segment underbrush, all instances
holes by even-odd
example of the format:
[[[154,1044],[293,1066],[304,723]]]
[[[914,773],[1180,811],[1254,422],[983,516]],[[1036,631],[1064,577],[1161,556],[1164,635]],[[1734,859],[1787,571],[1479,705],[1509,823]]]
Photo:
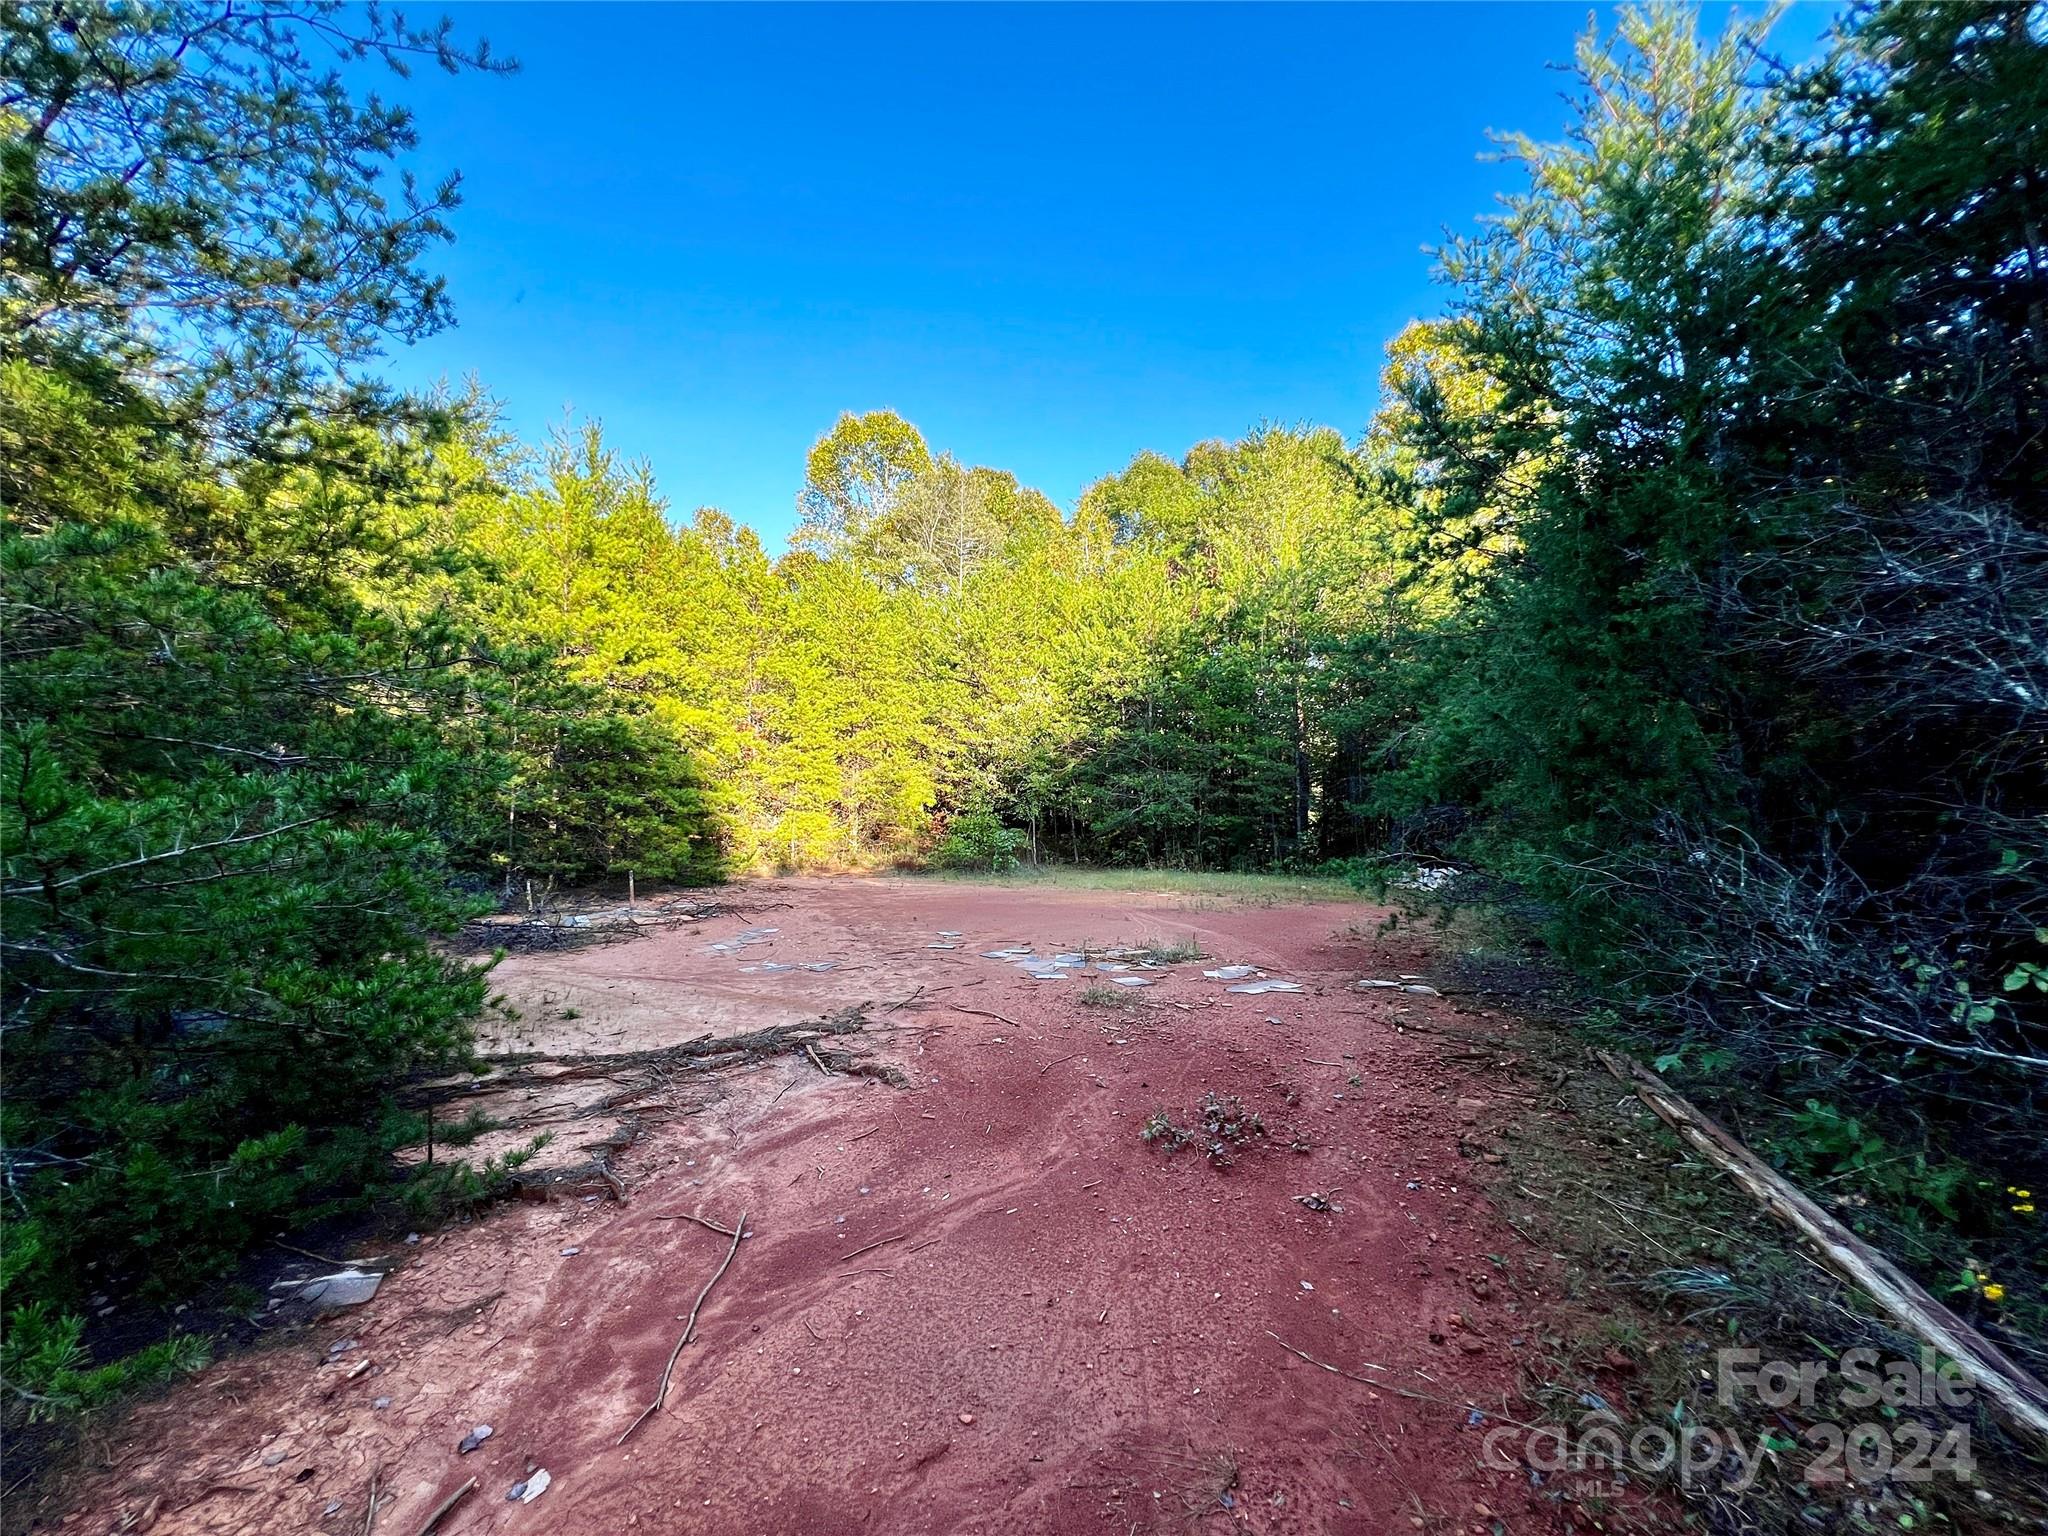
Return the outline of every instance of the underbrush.
[[[330,1181],[324,1188],[299,1179],[287,1187],[305,1197],[295,1203],[251,1200],[240,1245],[193,1250],[184,1268],[165,1268],[123,1285],[120,1275],[88,1260],[81,1273],[101,1287],[77,1304],[46,1296],[24,1296],[13,1277],[37,1271],[50,1231],[44,1219],[10,1221],[0,1277],[6,1278],[9,1302],[0,1331],[0,1426],[46,1426],[100,1413],[135,1395],[205,1367],[216,1349],[215,1331],[242,1328],[262,1307],[264,1291],[230,1273],[267,1274],[266,1237],[281,1251],[301,1251],[274,1235],[325,1228],[360,1234],[426,1228],[474,1217],[516,1190],[515,1174],[551,1141],[548,1134],[478,1164],[455,1158],[400,1167],[391,1155],[406,1148],[467,1146],[496,1125],[479,1111],[431,1129],[425,1117],[393,1111],[379,1124],[377,1165],[366,1173],[352,1162],[338,1171],[327,1165]]]
[[[1849,1041],[1830,1029],[1823,1002],[1793,1018],[1765,1005],[1731,1012],[1695,995],[1678,1004],[1629,983],[1627,971],[1565,962],[1539,937],[1552,913],[1510,884],[1471,874],[1421,890],[1395,864],[1383,862],[1354,871],[1354,879],[1398,908],[1390,923],[1427,923],[1464,955],[1468,971],[1508,979],[1507,990],[1539,989],[1565,996],[1583,1037],[1646,1062],[1857,1233],[1894,1258],[1930,1291],[2038,1373],[2048,1365],[2048,1154],[2048,1132],[2024,1091],[2011,1092],[1996,1104],[1978,1104],[1938,1060]],[[1654,970],[1660,957],[1646,950],[1634,969]],[[1975,1088],[1994,1094],[1998,1079],[1991,1072]]]
[[[1466,1150],[1493,1204],[1529,1247],[1493,1257],[1499,1279],[1544,1300],[1528,1321],[1517,1426],[1501,1431],[1531,1470],[1532,1498],[1558,1506],[1576,1528],[1655,1531],[1689,1528],[1735,1536],[2033,1529],[2048,1513],[2034,1465],[1937,1358],[1870,1310],[1862,1297],[1816,1265],[1770,1216],[1590,1062],[1578,1036],[1583,1022],[1567,994],[1557,989],[1517,1010],[1557,1015],[1526,1024],[1512,1042],[1526,1077],[1550,1083],[1544,1116],[1515,1115]],[[1488,970],[1468,966],[1462,981],[1487,991]],[[1667,1440],[1692,1454],[1642,1457]]]

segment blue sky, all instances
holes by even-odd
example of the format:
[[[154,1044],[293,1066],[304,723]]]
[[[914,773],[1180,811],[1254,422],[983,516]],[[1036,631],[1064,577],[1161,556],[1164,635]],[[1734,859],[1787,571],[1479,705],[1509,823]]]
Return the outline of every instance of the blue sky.
[[[1169,453],[1270,420],[1361,429],[1372,410],[1382,344],[1410,319],[1441,310],[1424,246],[1483,215],[1514,172],[1483,160],[1490,127],[1556,136],[1564,120],[1559,72],[1589,11],[1570,3],[1348,6],[879,6],[457,5],[456,24],[523,63],[512,78],[420,76],[392,89],[417,109],[423,172],[460,168],[466,197],[439,265],[450,280],[458,327],[392,358],[390,374],[407,385],[477,373],[530,441],[571,414],[600,418],[620,451],[647,459],[677,512],[715,504],[782,546],[808,447],[844,409],[896,408],[963,460],[1009,468],[1062,503],[1145,448]],[[1833,13],[1816,3],[1794,10],[1777,37],[1802,53]]]

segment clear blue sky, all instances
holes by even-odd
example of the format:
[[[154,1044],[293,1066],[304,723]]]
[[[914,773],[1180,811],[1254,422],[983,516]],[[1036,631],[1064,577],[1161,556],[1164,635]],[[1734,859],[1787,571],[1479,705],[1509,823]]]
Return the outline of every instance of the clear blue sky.
[[[1423,247],[1485,213],[1513,170],[1482,162],[1489,127],[1557,135],[1566,79],[1545,65],[1569,58],[1584,4],[1474,4],[1334,6],[756,6],[458,5],[456,25],[523,63],[512,78],[420,76],[394,89],[418,110],[422,170],[461,169],[466,199],[443,257],[459,325],[392,360],[393,377],[412,385],[477,373],[529,440],[572,413],[600,418],[619,450],[649,460],[676,512],[716,504],[781,547],[809,445],[845,409],[896,408],[937,448],[1010,470],[1068,506],[1086,484],[1147,448],[1169,453],[1270,420],[1362,428],[1373,406],[1382,344],[1410,319],[1441,310]],[[1794,11],[1777,39],[1803,53],[1834,13],[1816,3]]]

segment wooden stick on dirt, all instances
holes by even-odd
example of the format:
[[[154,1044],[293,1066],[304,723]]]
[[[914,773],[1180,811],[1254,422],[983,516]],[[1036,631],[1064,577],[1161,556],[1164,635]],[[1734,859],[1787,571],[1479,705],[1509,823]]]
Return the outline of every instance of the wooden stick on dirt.
[[[1713,1121],[1637,1061],[1600,1051],[1597,1058],[1614,1077],[1633,1086],[1639,1098],[1689,1146],[1727,1174],[1770,1213],[1814,1244],[1825,1267],[1869,1296],[1890,1318],[1957,1363],[2002,1421],[2037,1453],[2048,1452],[2048,1389],[1997,1347]]]
[[[821,1058],[816,1050],[809,1042],[804,1042],[804,1050],[818,1070],[825,1075],[833,1075],[832,1071]]]
[[[1015,1021],[997,1012],[969,1007],[955,1003],[942,1005],[955,1011],[992,1019],[1012,1028],[1022,1028]]]
[[[663,1407],[675,1365],[683,1349],[691,1340],[699,1310],[712,1289],[732,1262],[745,1231],[747,1214],[744,1210],[732,1230],[732,1243],[724,1259],[702,1289],[689,1312],[684,1328],[667,1360],[654,1397],[650,1403],[621,1435],[615,1445],[622,1445],[644,1421]]]
[[[874,1241],[846,1255],[838,1261],[842,1264],[888,1244],[900,1240],[909,1234],[905,1231]]]
[[[427,1536],[450,1510],[477,1486],[477,1478],[471,1477],[436,1506],[418,1529],[416,1536]]]
[[[1085,1053],[1075,1052],[1048,1062],[1041,1067],[1038,1074],[1042,1076],[1054,1066],[1076,1058]]]
[[[695,1213],[655,1213],[651,1219],[677,1219],[691,1221],[724,1235],[733,1236],[738,1235],[735,1230]]]

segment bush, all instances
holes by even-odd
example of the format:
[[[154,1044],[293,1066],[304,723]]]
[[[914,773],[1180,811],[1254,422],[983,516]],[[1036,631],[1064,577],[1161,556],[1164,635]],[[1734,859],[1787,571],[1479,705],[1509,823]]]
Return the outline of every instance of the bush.
[[[991,809],[976,807],[955,815],[948,824],[946,836],[932,854],[932,863],[943,868],[985,868],[991,872],[1001,872],[1017,866],[1016,854],[1024,841],[1023,833],[1004,825]]]

